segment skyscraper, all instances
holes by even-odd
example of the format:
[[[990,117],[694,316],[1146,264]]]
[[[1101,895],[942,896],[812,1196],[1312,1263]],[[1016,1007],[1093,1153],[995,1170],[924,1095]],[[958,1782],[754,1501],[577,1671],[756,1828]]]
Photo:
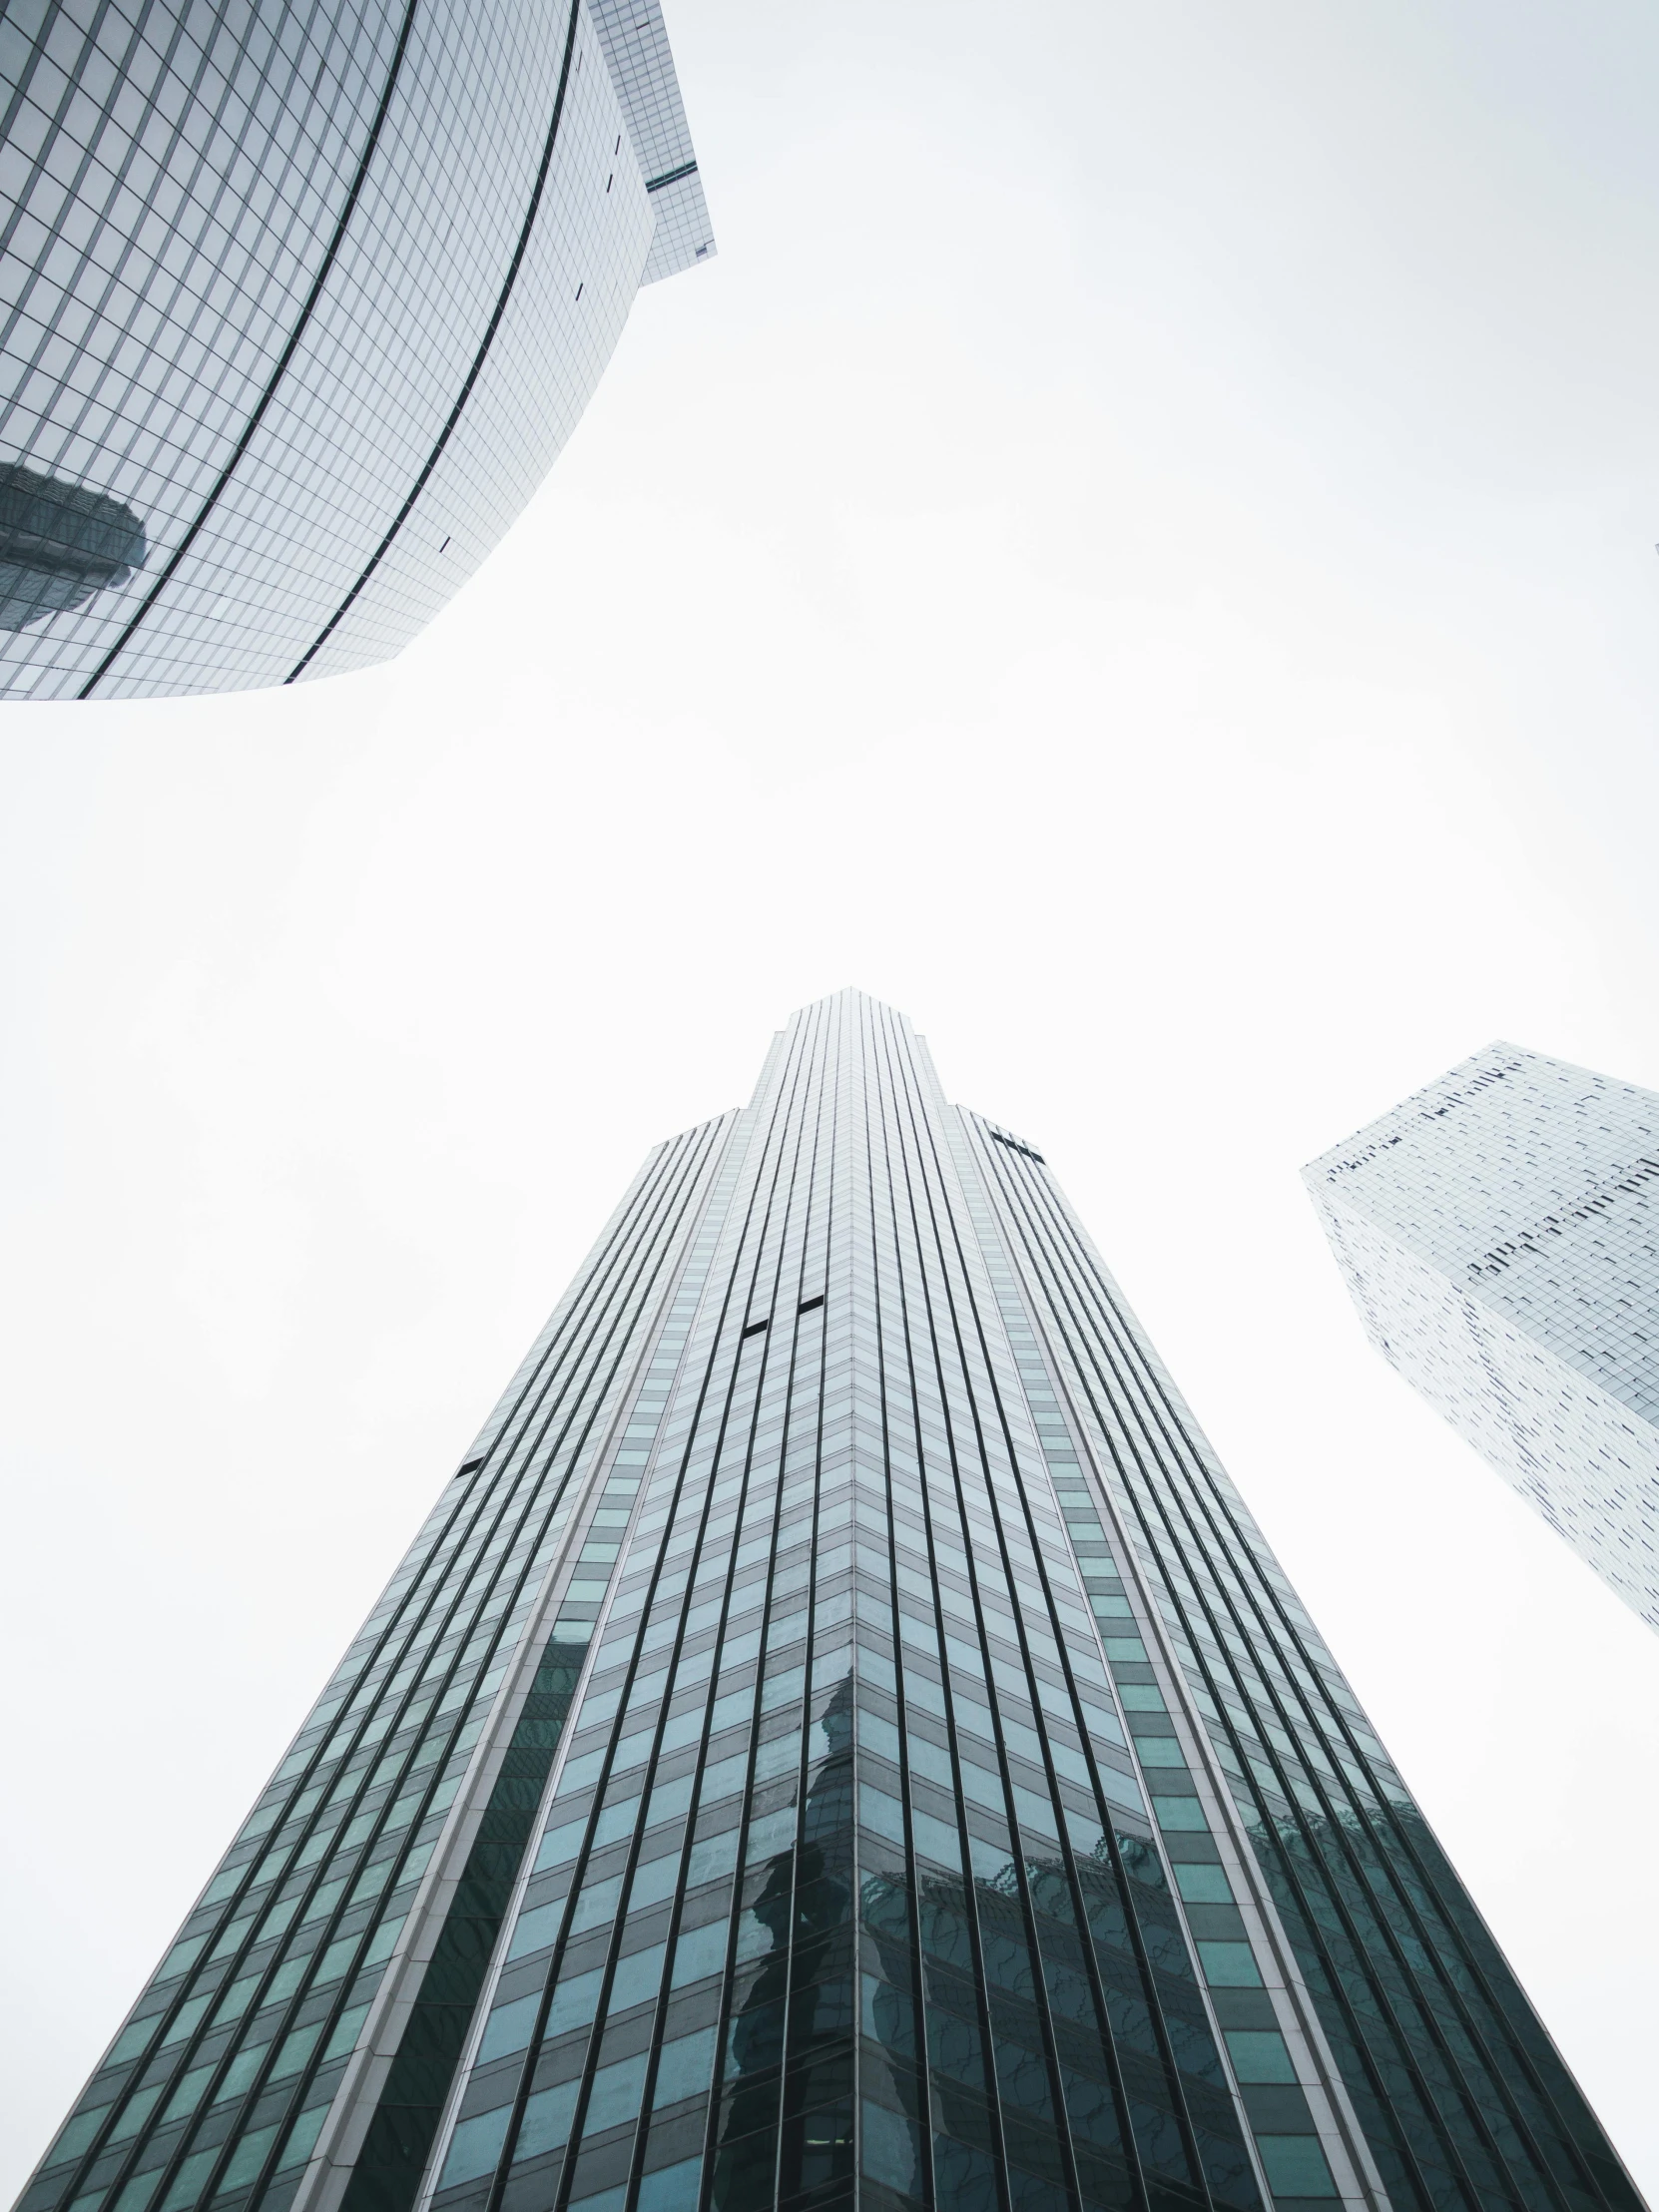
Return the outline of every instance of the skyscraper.
[[[1467,1060],[1303,1170],[1305,1179],[1372,1343],[1651,1626],[1659,1627],[1659,1219],[1649,1201],[1659,1181],[1659,1095],[1500,1040]]]
[[[608,362],[638,287],[713,254],[707,211],[657,0],[582,0],[528,9],[512,0],[12,0],[0,31],[0,696],[38,699],[167,696],[278,685],[369,665],[398,653],[478,567],[552,465]]]
[[[494,1409],[21,2200],[26,2212],[1636,2212],[1635,2192],[1301,1607],[1031,1144],[944,1100],[923,1045],[890,1009],[849,991],[805,1009],[775,1042],[753,1101],[657,1148]]]

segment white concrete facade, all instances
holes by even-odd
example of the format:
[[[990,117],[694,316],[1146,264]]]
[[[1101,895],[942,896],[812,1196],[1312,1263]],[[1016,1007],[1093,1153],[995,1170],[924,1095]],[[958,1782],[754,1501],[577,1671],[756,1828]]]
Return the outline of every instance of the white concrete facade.
[[[1659,1627],[1659,1094],[1502,1041],[1492,1044],[1308,1166],[1303,1174],[1372,1343],[1651,1626]]]

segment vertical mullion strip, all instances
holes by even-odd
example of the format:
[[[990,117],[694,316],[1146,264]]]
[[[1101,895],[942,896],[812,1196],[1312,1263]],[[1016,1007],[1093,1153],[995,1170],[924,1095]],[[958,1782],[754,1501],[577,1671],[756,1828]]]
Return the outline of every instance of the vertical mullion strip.
[[[1433,1941],[1414,1914],[1410,1914],[1420,1939],[1428,1953],[1435,1978],[1447,1992],[1469,2038],[1471,2050],[1481,2054],[1482,2068],[1494,2092],[1509,2109],[1510,2116],[1558,2205],[1566,2202],[1504,2084],[1484,2056],[1480,2032],[1447,1980]],[[1482,2099],[1468,2085],[1464,2067],[1430,2004],[1417,2009],[1468,2119],[1500,2174],[1508,2164],[1485,2116]],[[1312,1769],[1308,1779],[1325,1805],[1330,1831],[1360,1893],[1372,1901],[1369,1908],[1382,1947],[1407,1988],[1417,1976],[1381,1902],[1374,1899],[1373,1886],[1356,1860],[1340,1822],[1331,1816],[1326,1795]],[[1153,1427],[1161,1431],[1165,1448],[1180,1462],[1179,1451],[1156,1406],[1163,1393],[1148,1393],[1149,1404],[1124,1371],[1127,1357],[1118,1339],[1120,1326],[1108,1328],[1097,1341],[1111,1348],[1116,1385],[1125,1403],[1134,1407],[1144,1432]],[[1349,1939],[1373,1984],[1386,2019],[1395,2020],[1395,2008],[1379,1985],[1370,1947],[1357,1930],[1350,1907],[1336,1884],[1330,1884],[1331,1901],[1341,1917]],[[1448,2163],[1467,2189],[1479,2196],[1481,2184],[1468,2170],[1439,2105],[1424,2081],[1419,2091],[1449,2153]],[[1313,1864],[1325,1868],[1326,1862],[1309,1831],[1307,1817],[1296,1792],[1285,1780],[1283,1760],[1270,1744],[1266,1745],[1293,1816],[1313,1855]],[[1168,1542],[1179,1552],[1183,1540],[1171,1517],[1175,1509],[1166,1487],[1151,1485],[1143,1471],[1142,1480],[1162,1522]],[[1297,1726],[1270,1682],[1264,1679],[1276,1718],[1294,1743],[1298,1738]],[[1195,1544],[1202,1557],[1210,1554],[1189,1508],[1180,1507],[1188,1541]],[[1421,2074],[1401,2028],[1395,2024],[1393,2032],[1413,2073]],[[1068,1251],[1068,1242],[1050,1225],[1050,1233],[1059,1252]],[[1146,1433],[1147,1447],[1156,1455],[1159,1437]],[[1235,1530],[1236,1539],[1254,1560],[1240,1530]],[[1156,1551],[1161,1549],[1150,1526],[1145,1530]],[[1199,1600],[1215,1628],[1208,1600]],[[1235,1626],[1242,1631],[1245,1625],[1234,1613]],[[1246,1705],[1254,1705],[1255,1699],[1247,1692]],[[1136,1505],[1144,1520],[1146,1507]],[[1217,1642],[1227,1648],[1218,1633]]]
[[[940,1638],[940,1665],[957,1808],[958,1832],[963,1868],[963,1920],[973,1957],[975,1989],[980,2028],[985,2101],[991,2127],[999,2204],[1008,2206],[1007,2152],[995,2064],[995,2026],[989,2006],[989,1984],[962,1787],[949,1659]],[[920,1420],[916,1368],[916,1329],[902,1260],[907,1244],[919,1274],[919,1242],[916,1237],[913,1197],[902,1212],[899,1204],[900,1174],[908,1197],[908,1168],[893,1099],[877,1081],[877,1096],[881,1096],[884,1155],[894,1228],[895,1262],[903,1322],[908,1382],[916,1419],[916,1444],[923,1471],[922,1484],[935,1612],[942,1625],[928,1455]],[[936,1378],[939,1364],[922,1282],[920,1314]],[[959,1482],[954,1485],[965,1548],[969,1548]],[[892,1172],[895,1144],[901,1174]],[[983,1669],[988,1687],[990,1671],[988,1659]],[[906,1806],[906,1831],[911,1824]]]
[[[975,1404],[963,1351],[962,1340],[930,1181],[925,1171],[930,1156],[937,1173],[937,1155],[921,1132],[928,1127],[925,1110],[907,1086],[901,1093],[911,1136],[917,1149],[920,1180],[941,1278],[940,1294],[970,1406]],[[1204,2172],[1161,2007],[1142,1944],[1139,1962],[1152,2000],[1149,2007],[1161,2052],[1168,2091],[1197,2189],[1207,2194]],[[1017,1849],[1019,1832],[1012,1796],[999,1694],[991,1668],[987,1665],[987,1691],[998,1734],[997,1749],[1010,1826],[1016,1842],[1015,1869],[1026,1940],[1034,1959],[1041,1957],[1023,1853]],[[974,1440],[985,1481],[988,1508],[997,1536],[1000,1564],[1013,1600],[1015,1631],[1028,1684],[1034,1679],[1034,1668],[1003,1522],[1002,1509],[976,1424]],[[1045,1989],[1036,2004],[1056,2111],[1056,2127],[1070,2187],[1078,2189],[1075,2157],[1066,2120],[1056,2037]],[[961,1472],[946,1392],[945,1414],[953,1474],[965,1519]],[[983,1649],[985,1630],[976,1564],[969,1546],[968,1571]],[[1103,1832],[1110,1840],[1114,1866],[1126,1904],[1130,1898],[1110,1819],[1102,1819]],[[907,1172],[906,1180],[919,1250],[921,1243],[920,1218],[914,1191]],[[1042,1732],[1042,1702],[1033,1692],[1029,1698],[1040,1736]],[[928,1300],[929,1331],[937,1329],[924,1278],[923,1293]],[[1075,1707],[1075,1696],[1068,1668],[1064,1676]],[[1131,1912],[1128,1922],[1140,1941],[1138,1927]],[[1063,1635],[1054,1638],[1062,1654],[1065,1649]]]
[[[1190,1538],[1211,1561],[1218,1555],[1232,1563],[1242,1555],[1271,1593],[1266,1605],[1250,1579],[1239,1574],[1239,1586],[1252,1608],[1255,1635],[1288,1643],[1321,1690],[1352,1755],[1369,1776],[1370,1763],[1354,1740],[1352,1729],[1325,1685],[1321,1667],[1310,1652],[1278,1593],[1264,1580],[1250,1540],[1233,1515],[1154,1379],[1149,1377],[1132,1332],[1100,1285],[1097,1291],[1124,1364],[1129,1367],[1177,1464],[1191,1460],[1183,1469],[1193,1502],[1180,1510]],[[1418,1941],[1428,1949],[1444,1997],[1479,2054],[1492,2093],[1498,2097],[1559,2206],[1568,2202],[1530,2124],[1508,2088],[1507,2067],[1490,2062],[1489,2032],[1476,2023],[1461,1989],[1440,1963],[1439,1947],[1395,1866],[1392,1853],[1378,1840],[1376,1847],[1382,1876]],[[1596,2182],[1522,2042],[1515,2036],[1484,1969],[1451,1914],[1445,1910],[1412,1842],[1398,1820],[1387,1792],[1374,1788],[1375,1799],[1396,1849],[1433,1897],[1443,1931],[1481,1994],[1508,2058],[1520,2065],[1541,2105],[1550,2115],[1586,2186]],[[1073,1273],[1092,1281],[1095,1274],[1063,1210],[1055,1209]],[[1345,1776],[1338,1776],[1355,1817],[1368,1834],[1376,1838],[1379,1814],[1359,1797]],[[1489,2153],[1503,2167],[1508,2161],[1484,2118],[1482,2098],[1468,2096]],[[1329,1790],[1318,1770],[1310,1767],[1308,1780],[1319,1795],[1334,1834],[1343,1834],[1342,1820],[1331,1811]],[[1266,1689],[1280,1724],[1296,1742],[1302,1734],[1271,1680]],[[1289,1664],[1284,1669],[1302,1705],[1307,1725],[1318,1727],[1307,1691]],[[1406,1963],[1379,1899],[1375,1915],[1402,1971]],[[1230,1592],[1226,1601],[1236,1629],[1249,1642],[1253,1632]],[[1374,1896],[1378,1887],[1362,1867],[1354,1868],[1365,1894]],[[1209,1525],[1209,1540],[1194,1518],[1197,1511]],[[1227,1533],[1215,1526],[1217,1513],[1226,1515]],[[1213,1619],[1212,1607],[1200,1596],[1207,1617]],[[1180,1541],[1172,1526],[1171,1543]]]
[[[1367,1948],[1354,1930],[1345,1903],[1333,1884],[1327,1882],[1324,1893],[1337,1913],[1392,2042],[1396,2056],[1413,2081],[1424,2118],[1442,2148],[1447,2170],[1472,2205],[1478,2195],[1410,2042],[1397,2023],[1391,1998],[1380,1984]],[[1342,1963],[1330,1953],[1319,1916],[1307,1908],[1303,1880],[1292,1862],[1281,1851],[1279,1860],[1303,1903],[1304,1922],[1321,1956],[1327,1979],[1349,2024],[1352,2039],[1369,2069],[1377,2066],[1367,2038],[1345,1994]],[[1098,1367],[1100,1356],[1086,1327],[1080,1327],[1070,1297],[1059,1284],[1051,1285],[1051,1295],[1063,1330],[1069,1313],[1068,1349],[1082,1374],[1094,1363],[1103,1388],[1112,1388],[1112,1379]],[[1141,1493],[1157,1494],[1143,1466],[1136,1483],[1121,1469],[1126,1493],[1148,1543],[1158,1552],[1157,1536]],[[1403,2147],[1407,2166],[1422,2189],[1425,2208],[1433,2205],[1432,2185],[1422,2173],[1404,2131],[1396,2131],[1396,2143]],[[1372,2075],[1382,2110],[1388,2110],[1389,2090],[1380,2067]],[[1039,1219],[1034,1210],[1020,1208],[1033,1234]],[[1091,1405],[1099,1422],[1102,1409],[1091,1393]],[[1110,1436],[1111,1426],[1102,1422],[1103,1432]],[[1324,1866],[1316,1850],[1313,1864]],[[1254,1702],[1245,1691],[1247,1707]]]
[[[866,1178],[873,1308],[876,1340],[876,1382],[881,1414],[882,1456],[888,1512],[887,1552],[891,1582],[890,1616],[902,1786],[905,1870],[904,1891],[910,1949],[909,1995],[917,2093],[916,2133],[923,2206],[930,2212],[936,2204],[930,2074],[925,2026],[926,2010],[919,1891],[911,1808],[904,1645],[899,1626],[896,1538],[891,1459],[891,1413],[887,1384],[888,1352],[878,1246],[876,1234],[876,1151],[866,1088],[863,1093],[864,1154],[870,1168]],[[918,1478],[924,1541],[931,1563],[931,1525],[924,1478]],[[861,1927],[854,1961],[856,2016],[861,2029]],[[919,1470],[922,1456],[911,1389],[912,1433]],[[947,1716],[949,1708],[948,1672],[941,1649],[939,1656]],[[966,1867],[966,1838],[958,1824],[958,1849]],[[885,1181],[891,1211],[890,1166]],[[888,1166],[883,1130],[882,1162]],[[937,1616],[937,1584],[934,1580],[934,1609]]]

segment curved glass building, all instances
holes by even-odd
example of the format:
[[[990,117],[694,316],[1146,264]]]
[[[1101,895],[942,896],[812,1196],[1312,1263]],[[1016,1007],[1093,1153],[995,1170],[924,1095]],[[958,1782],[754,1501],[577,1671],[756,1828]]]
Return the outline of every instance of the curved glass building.
[[[12,0],[0,25],[0,692],[31,699],[169,696],[278,685],[366,666],[398,653],[471,573],[512,522],[559,452],[609,359],[638,286],[714,253],[701,187],[657,0]]]
[[[658,1146],[479,1434],[44,2158],[19,2212],[1640,2212],[1639,2197],[1326,1647],[1033,1145],[945,1099],[921,1041],[891,1009],[849,991],[805,1009],[776,1042],[752,1102]]]

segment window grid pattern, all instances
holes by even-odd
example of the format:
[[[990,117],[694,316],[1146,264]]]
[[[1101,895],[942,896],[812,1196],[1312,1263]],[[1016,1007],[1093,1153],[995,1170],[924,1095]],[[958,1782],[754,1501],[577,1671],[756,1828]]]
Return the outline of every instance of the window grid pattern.
[[[1186,1935],[997,1309],[967,1223],[930,1072],[899,1019],[850,992],[797,1018],[754,1106],[755,1145],[658,1451],[456,2104],[434,2200],[440,2206],[830,2206],[1130,2204],[1258,2206],[1261,2196]]]
[[[28,2212],[1637,2212],[1636,2196],[1275,1563],[1029,1143],[946,1104],[921,1043],[893,1011],[849,991],[803,1010],[773,1046],[752,1105],[657,1149],[523,1364],[31,2185]]]
[[[597,31],[579,2],[534,10],[486,0],[14,0],[0,26],[0,463],[34,507],[55,501],[62,519],[43,535],[0,510],[0,693],[16,697],[172,695],[267,685],[366,664],[396,652],[469,576],[519,512],[569,434],[613,349],[660,226]],[[631,106],[668,103],[685,128],[659,17],[655,37],[632,54]],[[81,543],[89,499],[101,524],[97,561]]]
[[[1659,1094],[1499,1041],[1472,1057],[1305,1169],[1304,1178],[1372,1343],[1649,1625],[1659,1628]]]
[[[1040,1164],[991,1142],[989,1124],[973,1124],[1017,1268],[1104,1483],[1120,1551],[1155,1598],[1158,1634],[1229,1788],[1389,2200],[1396,2205],[1633,2211],[1640,2200],[1317,1633],[1088,1241]],[[1107,1642],[1120,1683],[1151,1679],[1134,1642]]]
[[[1203,1732],[1161,1667],[1149,1593],[1123,1563],[1132,1556],[1119,1537],[1063,1386],[1057,1384],[987,1196],[967,1199],[1054,1485],[1122,1703],[1196,1946],[1212,2016],[1221,2027],[1266,2179],[1281,2205],[1289,2198],[1375,2200],[1382,2192],[1375,2165],[1351,2114],[1328,2094],[1329,2051],[1310,2049],[1307,1991],[1285,1971],[1224,1816],[1226,1780],[1213,1772]],[[953,1131],[957,1152],[971,1160],[970,1132],[1043,1167],[1043,1155],[987,1123],[961,1114]],[[978,1179],[969,1172],[963,1179],[971,1195]]]
[[[604,1505],[589,1507],[590,1478],[632,1381],[641,1341],[656,1333],[663,1288],[683,1266],[698,1214],[717,1191],[729,1116],[658,1149],[403,1561],[20,2202],[20,2211],[147,2212],[291,2203],[358,2043],[373,2040],[375,1999],[431,1913],[444,1861],[463,1856],[495,1783],[517,1706],[509,1677],[546,1637],[549,1606],[601,1572]],[[594,1607],[576,1598],[554,1636],[585,1637]]]
[[[592,11],[624,110],[627,126],[655,213],[654,238],[639,281],[655,282],[715,254],[715,247],[700,175],[658,0],[593,0]]]

